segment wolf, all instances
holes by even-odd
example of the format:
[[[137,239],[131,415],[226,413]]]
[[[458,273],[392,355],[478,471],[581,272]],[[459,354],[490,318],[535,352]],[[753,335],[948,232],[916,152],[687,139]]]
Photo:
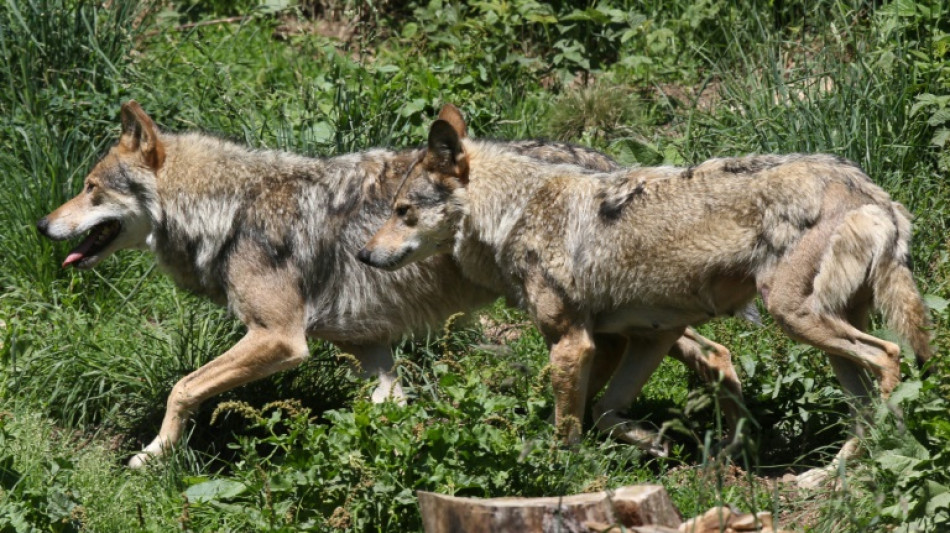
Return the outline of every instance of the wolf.
[[[324,339],[357,357],[362,375],[379,379],[372,401],[403,400],[404,394],[394,374],[391,343],[406,334],[442,323],[450,314],[476,309],[498,298],[498,292],[459,281],[463,277],[451,257],[435,257],[394,274],[367,267],[358,261],[354,254],[386,218],[399,181],[423,152],[422,148],[397,151],[378,149],[328,158],[309,158],[280,151],[253,150],[201,133],[172,134],[160,131],[138,103],[131,101],[121,107],[121,133],[117,142],[84,179],[82,192],[37,222],[39,232],[55,240],[83,238],[64,260],[62,265],[88,270],[120,249],[144,249],[154,254],[160,267],[182,288],[227,306],[248,328],[243,338],[229,350],[177,382],[171,390],[159,434],[128,463],[139,468],[178,442],[189,415],[207,398],[299,364],[308,358],[307,337]],[[697,335],[684,337],[673,349],[676,355],[711,381],[723,373],[736,391],[739,386],[727,349]],[[617,167],[611,159],[592,150],[562,144],[524,141],[498,144],[513,153],[602,171]],[[597,360],[608,375],[624,350],[616,341],[605,337]]]
[[[433,123],[424,155],[409,168],[393,203],[392,215],[357,255],[367,264],[393,271],[419,260],[451,254],[472,284],[496,289],[528,311],[549,345],[559,434],[569,442],[578,440],[578,420],[584,411],[597,333],[626,336],[628,350],[601,400],[594,407],[602,425],[618,423],[616,411],[631,402],[671,345],[690,326],[740,309],[759,293],[767,309],[787,335],[825,351],[843,388],[863,403],[872,395],[868,372],[880,381],[880,394],[886,398],[900,380],[900,346],[865,333],[870,308],[879,310],[893,329],[911,345],[920,363],[931,358],[927,311],[909,269],[911,226],[909,213],[851,161],[828,155],[764,155],[713,159],[691,167],[648,167],[614,171],[595,178],[572,167],[533,160],[466,137],[458,116]],[[838,458],[853,456],[858,446],[849,440]]]

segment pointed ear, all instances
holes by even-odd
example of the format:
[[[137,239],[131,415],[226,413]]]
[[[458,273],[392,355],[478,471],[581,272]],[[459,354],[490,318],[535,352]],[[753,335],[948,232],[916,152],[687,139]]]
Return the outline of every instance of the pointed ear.
[[[430,129],[428,140],[428,150],[424,160],[428,168],[442,174],[457,178],[462,186],[467,186],[469,170],[468,159],[464,151],[458,132],[448,121],[440,119],[434,122]]]
[[[442,108],[439,114],[438,119],[444,120],[450,124],[455,130],[460,139],[467,137],[466,125],[462,113],[457,107],[450,103],[446,103]]]
[[[151,119],[136,101],[130,100],[122,105],[121,116],[122,131],[119,142],[124,149],[130,151],[139,151],[148,165],[154,170],[158,170],[164,162],[165,156],[164,146],[159,138],[158,131]]]

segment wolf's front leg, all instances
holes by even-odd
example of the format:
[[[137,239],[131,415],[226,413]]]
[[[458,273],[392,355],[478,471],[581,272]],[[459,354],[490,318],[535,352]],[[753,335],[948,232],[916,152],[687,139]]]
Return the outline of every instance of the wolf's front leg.
[[[557,433],[568,445],[579,442],[589,380],[595,349],[592,334],[588,326],[572,325],[552,343],[550,354],[552,387],[555,395],[555,420]]]
[[[204,400],[221,393],[280,371],[298,366],[310,355],[302,329],[295,333],[277,331],[261,328],[253,328],[236,345],[223,354],[182,379],[174,386],[168,398],[166,411],[159,434],[152,442],[130,460],[129,466],[133,468],[141,467],[151,459],[162,455],[179,441],[182,436],[185,422]]]
[[[635,335],[628,337],[627,350],[604,395],[593,407],[593,415],[598,429],[614,437],[637,446],[655,456],[666,456],[668,451],[655,432],[640,427],[620,414],[629,407],[672,346],[680,337],[684,330],[676,330],[657,333],[647,337]]]
[[[363,379],[378,379],[378,384],[371,397],[372,403],[381,403],[390,399],[402,405],[406,402],[405,396],[394,370],[395,365],[391,346],[382,344],[356,345],[337,343],[341,350],[354,356],[359,364],[358,372]]]
[[[153,457],[161,456],[181,438],[185,422],[203,401],[213,396],[280,371],[296,367],[309,357],[306,335],[304,300],[300,292],[299,276],[292,263],[270,268],[268,257],[247,241],[243,241],[232,256],[226,278],[229,284],[228,299],[235,313],[249,327],[245,336],[229,350],[182,379],[174,386],[168,398],[166,412],[159,434],[143,451],[132,458],[129,464],[134,468],[140,467]]]

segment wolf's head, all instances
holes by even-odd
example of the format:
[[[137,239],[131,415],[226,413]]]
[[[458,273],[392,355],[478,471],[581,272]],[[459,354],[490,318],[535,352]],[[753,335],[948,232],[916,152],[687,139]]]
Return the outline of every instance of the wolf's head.
[[[358,258],[365,263],[376,267],[393,270],[436,254],[451,252],[457,227],[463,212],[461,197],[468,183],[469,163],[462,142],[466,135],[465,123],[458,109],[449,104],[444,106],[438,118],[430,128],[427,148],[421,157],[410,167],[393,203],[393,213],[387,221],[357,254]]]
[[[84,269],[92,267],[119,249],[143,247],[151,230],[152,222],[148,206],[155,202],[156,174],[164,163],[165,151],[154,123],[135,101],[128,101],[121,109],[122,132],[119,141],[95,166],[86,178],[81,192],[48,215],[37,222],[37,227],[41,234],[55,240],[73,239],[86,233],[85,237],[68,255],[62,264]]]

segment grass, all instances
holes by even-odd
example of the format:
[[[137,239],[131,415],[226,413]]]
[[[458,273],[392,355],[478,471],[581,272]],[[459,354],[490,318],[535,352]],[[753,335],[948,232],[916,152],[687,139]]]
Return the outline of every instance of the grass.
[[[0,531],[419,530],[415,489],[479,496],[562,494],[646,482],[662,483],[686,516],[721,503],[776,513],[783,527],[808,531],[937,531],[950,525],[950,439],[948,371],[948,167],[940,148],[941,98],[949,95],[947,8],[935,0],[879,5],[860,2],[605,2],[582,12],[568,3],[539,4],[526,0],[461,4],[337,2],[333,16],[371,21],[347,43],[311,31],[317,23],[292,9],[277,15],[257,7],[236,23],[186,24],[234,15],[233,6],[112,2],[9,0],[0,4],[0,168],[6,186],[0,192],[0,284]],[[119,102],[136,98],[164,128],[208,130],[250,145],[317,155],[422,143],[429,122],[445,100],[461,106],[476,137],[556,137],[604,149],[626,164],[680,163],[753,152],[827,151],[853,159],[915,215],[914,272],[933,309],[937,356],[925,377],[907,359],[905,384],[896,395],[903,416],[881,404],[864,439],[870,454],[849,467],[846,488],[802,494],[779,482],[782,475],[823,463],[847,435],[847,406],[823,354],[790,341],[766,318],[761,328],[733,318],[704,325],[701,332],[732,349],[751,415],[749,447],[728,461],[709,452],[720,424],[713,400],[677,362],[664,361],[630,414],[665,430],[674,445],[671,459],[656,460],[589,432],[576,451],[553,447],[545,345],[523,315],[498,303],[472,319],[399,345],[399,370],[412,400],[407,407],[369,404],[366,384],[356,380],[331,346],[314,341],[311,361],[300,368],[226,394],[201,407],[185,446],[155,468],[133,473],[121,466],[131,453],[154,435],[173,382],[233,344],[243,328],[221,308],[177,290],[144,253],[123,253],[88,273],[58,268],[66,247],[38,238],[32,224],[78,190],[82,177],[117,134]],[[304,30],[277,30],[290,21]]]

